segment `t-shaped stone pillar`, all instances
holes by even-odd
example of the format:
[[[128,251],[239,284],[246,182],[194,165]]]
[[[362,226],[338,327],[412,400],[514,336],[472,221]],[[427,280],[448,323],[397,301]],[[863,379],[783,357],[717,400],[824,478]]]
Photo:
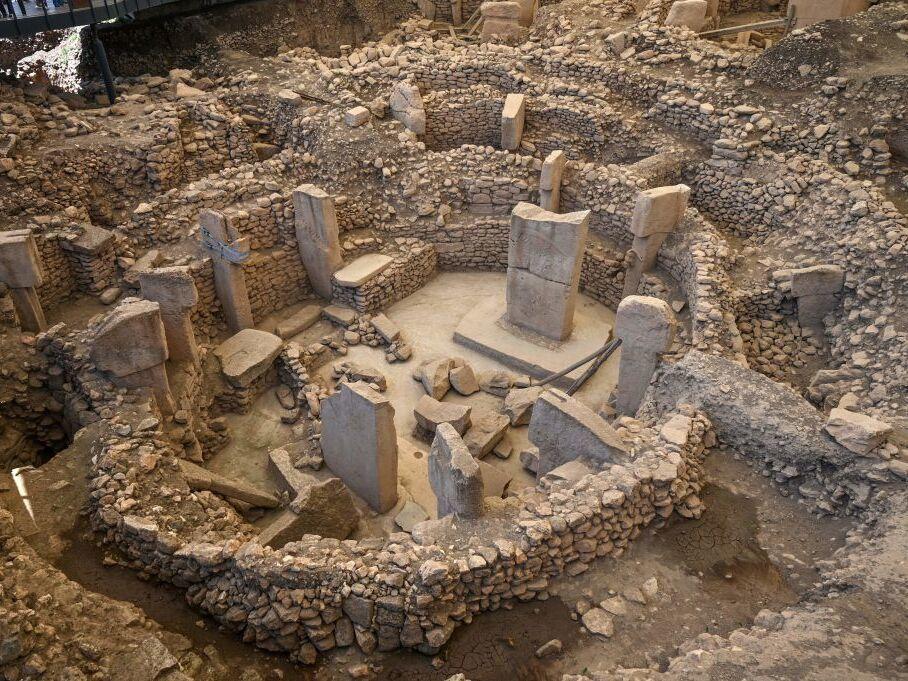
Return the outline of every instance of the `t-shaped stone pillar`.
[[[295,189],[292,194],[295,214],[295,229],[299,251],[311,285],[316,294],[323,298],[332,299],[332,275],[343,266],[343,262],[334,199],[321,189],[311,184],[304,184]]]
[[[205,209],[199,215],[200,227],[208,233],[208,238],[203,231],[203,247],[209,252],[213,264],[216,294],[224,311],[229,330],[233,333],[254,326],[254,322],[242,264],[229,259],[232,253],[238,255],[247,254],[250,248],[248,238],[241,236],[222,213]]]
[[[791,295],[797,299],[799,323],[803,327],[823,329],[823,317],[837,306],[836,294],[842,290],[845,278],[844,271],[839,265],[819,265],[791,271]]]
[[[8,285],[22,331],[38,333],[45,330],[48,326],[35,288],[43,283],[42,269],[36,243],[30,229],[0,232],[0,281]]]
[[[481,468],[454,427],[448,423],[440,423],[437,428],[428,459],[428,475],[430,484],[437,501],[437,516],[441,518],[452,514],[459,518],[478,518],[483,514],[484,502],[484,488]]]
[[[645,190],[638,195],[631,221],[630,230],[634,237],[632,248],[634,255],[631,266],[625,276],[624,296],[635,294],[643,273],[653,269],[660,248],[667,235],[674,231],[683,218],[688,203],[690,188],[682,184]]]
[[[561,196],[561,186],[566,165],[567,157],[564,151],[556,150],[548,155],[543,164],[540,177],[540,206],[545,210],[556,213],[560,212]]]
[[[501,123],[501,146],[503,150],[514,151],[519,149],[522,138],[525,123],[526,95],[510,93],[506,96],[502,110]]]
[[[161,316],[165,331],[170,359],[177,361],[188,361],[196,366],[200,365],[198,348],[191,320],[191,310],[198,302],[198,293],[192,276],[187,266],[156,268],[140,273],[139,278],[143,298],[159,303]]]
[[[617,395],[616,409],[619,414],[634,415],[638,409],[662,354],[670,349],[676,332],[676,319],[668,303],[656,298],[632,295],[623,299],[617,308],[614,333],[616,337],[622,340]]]
[[[583,253],[587,235],[590,210],[566,214],[556,214],[529,203],[521,202],[512,210],[507,277],[507,320],[511,323],[556,340],[564,340],[571,334]]]
[[[158,303],[136,298],[126,298],[104,319],[98,328],[91,349],[91,358],[97,368],[110,374],[115,385],[122,387],[151,387],[161,412],[166,415],[172,414],[175,408],[164,364],[168,357],[167,341]]]

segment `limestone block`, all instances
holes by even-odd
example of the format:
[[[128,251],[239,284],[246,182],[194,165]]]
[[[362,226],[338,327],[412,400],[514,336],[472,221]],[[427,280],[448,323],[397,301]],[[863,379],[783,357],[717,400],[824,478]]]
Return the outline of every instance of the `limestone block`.
[[[795,21],[794,28],[799,28],[823,21],[847,17],[866,10],[869,6],[868,0],[790,0],[790,4],[795,10]]]
[[[437,513],[439,518],[451,515],[462,518],[477,518],[482,515],[484,506],[484,491],[482,475],[478,462],[472,456],[460,436],[450,424],[441,424],[438,428],[428,457],[428,474],[430,483],[437,500]]]
[[[583,249],[586,241],[590,211],[583,211],[561,215],[550,212],[532,204],[521,202],[513,209],[510,230],[507,285],[507,317],[509,322],[556,340],[562,340],[570,336],[579,283]]]
[[[456,392],[467,397],[479,391],[480,387],[473,368],[467,364],[452,368],[449,373],[449,381]]]
[[[222,373],[231,385],[238,387],[247,387],[262,375],[267,372],[283,347],[281,339],[273,334],[255,329],[244,329],[226,340],[212,351],[220,361]]]
[[[548,155],[543,164],[540,176],[540,207],[547,211],[560,212],[560,198],[562,181],[567,161],[567,156],[562,150],[555,150]]]
[[[139,281],[143,297],[160,304],[162,312],[167,312],[190,309],[198,303],[198,292],[193,278],[188,267],[183,266],[153,268],[139,273]]]
[[[472,425],[464,437],[464,441],[468,449],[474,457],[481,459],[488,455],[502,439],[506,433],[509,425],[509,420],[506,416],[492,412],[484,412],[474,417]]]
[[[520,2],[483,2],[480,9],[483,20],[481,38],[483,42],[494,40],[505,42],[514,42],[519,40],[521,32],[520,20],[522,12]]]
[[[687,207],[690,194],[690,188],[684,184],[660,187],[642,191],[637,197],[631,220],[631,232],[636,237],[646,237],[659,233],[668,233],[673,232],[682,219]]]
[[[28,229],[0,231],[0,282],[4,283],[11,288],[31,288],[40,286],[43,282],[43,276],[40,258],[32,231]]]
[[[297,541],[307,534],[343,540],[347,538],[359,524],[360,516],[347,489],[339,478],[331,478],[323,482],[311,485],[301,492],[288,508],[263,530],[259,538],[260,544],[279,549],[288,542]]]
[[[287,340],[301,333],[316,323],[322,317],[322,308],[314,304],[308,304],[292,315],[278,323],[275,328],[275,334],[281,338]]]
[[[791,271],[791,296],[796,297],[832,294],[840,292],[844,285],[845,275],[842,266],[831,265],[818,265]]]
[[[551,389],[544,392],[535,403],[529,429],[529,440],[539,449],[539,460],[537,466],[537,480],[562,464],[579,458],[600,463],[624,463],[627,456],[627,445],[608,423],[583,404],[559,390]]]
[[[384,313],[380,313],[373,316],[370,322],[380,336],[388,343],[393,343],[401,338],[401,333],[400,328],[389,318]]]
[[[437,400],[441,400],[450,388],[450,383],[449,374],[454,365],[454,360],[450,358],[443,358],[425,361],[418,367],[414,373],[414,378],[422,383],[427,394]]]
[[[501,117],[501,149],[512,151],[519,149],[522,138],[525,122],[526,100],[525,95],[512,93],[506,96]]]
[[[532,387],[512,389],[507,395],[504,401],[504,412],[508,417],[512,426],[528,425],[531,419],[533,406],[538,398],[546,389],[540,386],[530,386]]]
[[[337,283],[344,287],[353,288],[361,286],[368,282],[389,267],[393,261],[391,257],[377,253],[369,253],[358,258],[348,265],[335,272],[334,278]]]
[[[276,496],[265,490],[260,489],[244,481],[226,477],[185,460],[179,460],[180,471],[190,489],[211,491],[232,499],[242,501],[256,507],[273,508],[279,506],[279,501]]]
[[[350,109],[345,112],[345,123],[350,127],[358,127],[368,122],[372,116],[370,112],[365,106],[358,106]]]
[[[409,130],[417,135],[424,135],[426,131],[426,115],[423,100],[418,87],[410,81],[400,81],[393,86],[389,101],[392,116],[399,121]]]
[[[389,400],[363,383],[344,383],[339,385],[339,391],[321,402],[322,428],[321,446],[326,465],[375,510],[381,513],[389,510],[397,503],[398,459],[397,437],[394,422],[394,408]]]
[[[855,412],[840,408],[833,408],[830,413],[824,428],[834,439],[849,450],[863,456],[869,453],[884,442],[886,438],[894,429],[888,424],[875,418]]]
[[[705,24],[708,10],[708,5],[707,0],[677,0],[672,5],[665,21],[665,25],[670,26],[678,26],[687,27],[694,31],[700,31]]]
[[[91,354],[92,360],[98,368],[117,377],[124,377],[160,365],[168,359],[168,352],[164,327],[161,319],[159,303],[133,298],[127,298],[111,311],[98,328],[92,345]]]
[[[671,308],[666,302],[656,298],[632,295],[623,299],[619,305],[616,314],[615,335],[622,340],[616,408],[619,414],[635,414],[658,364],[660,355],[670,349],[676,332],[677,323]]]
[[[343,266],[342,252],[338,235],[338,226],[333,197],[321,189],[311,184],[305,184],[296,188],[292,194],[294,209],[295,230],[301,258],[314,291],[321,297],[330,299],[332,295],[332,278],[334,273]]]
[[[424,430],[434,434],[439,424],[446,423],[452,425],[459,435],[463,435],[471,425],[471,407],[467,405],[441,402],[428,395],[422,395],[414,408],[414,414],[419,425]]]

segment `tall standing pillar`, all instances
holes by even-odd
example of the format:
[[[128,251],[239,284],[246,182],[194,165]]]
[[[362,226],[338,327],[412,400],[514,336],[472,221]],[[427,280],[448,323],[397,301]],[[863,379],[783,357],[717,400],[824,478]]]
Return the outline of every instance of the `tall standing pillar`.
[[[661,354],[669,350],[674,339],[677,324],[674,314],[667,303],[657,298],[633,295],[624,298],[617,308],[614,333],[616,337],[622,340],[617,393],[616,409],[619,414],[632,415],[636,413],[657,367]]]
[[[203,247],[210,254],[213,263],[216,294],[224,310],[229,330],[234,333],[254,326],[254,322],[242,264],[248,256],[250,248],[248,238],[240,235],[221,212],[210,210],[203,210],[199,216]]]
[[[139,277],[143,298],[159,303],[170,359],[177,361],[188,361],[196,366],[200,365],[199,351],[191,320],[191,310],[198,302],[198,292],[188,267],[168,267],[151,269],[141,273]]]
[[[626,274],[623,296],[635,294],[643,274],[654,267],[659,250],[667,235],[675,230],[682,220],[687,207],[690,192],[690,188],[682,184],[646,190],[640,193],[637,199],[631,221],[630,230],[634,238],[632,247],[633,255],[631,265]]]
[[[10,288],[10,293],[22,331],[38,333],[45,330],[47,325],[41,304],[35,289],[43,283],[43,275],[36,242],[30,229],[0,232],[0,280]]]
[[[561,200],[561,187],[567,160],[565,152],[557,149],[548,155],[543,164],[540,176],[540,207],[548,211],[556,213],[560,212]]]
[[[310,282],[316,294],[323,298],[332,299],[332,278],[335,272],[343,266],[339,236],[339,231],[333,197],[312,184],[304,184],[293,191],[296,235],[300,254]]]
[[[529,203],[521,202],[513,209],[511,220],[507,277],[507,319],[510,323],[556,340],[563,340],[569,337],[573,328],[573,319],[578,292],[582,258],[587,235],[590,210],[566,214],[556,214]]]
[[[158,303],[135,298],[125,298],[109,313],[99,326],[91,348],[91,359],[97,368],[110,374],[115,385],[122,387],[148,387],[152,389],[159,408],[163,414],[170,415],[176,410],[165,367],[168,356],[167,341]]]

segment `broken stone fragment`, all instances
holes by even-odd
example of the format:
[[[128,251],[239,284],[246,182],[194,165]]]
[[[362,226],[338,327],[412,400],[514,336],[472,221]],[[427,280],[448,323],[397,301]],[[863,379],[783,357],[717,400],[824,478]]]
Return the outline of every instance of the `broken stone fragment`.
[[[477,518],[482,515],[484,506],[484,493],[483,476],[479,464],[474,458],[459,435],[450,424],[439,424],[429,455],[428,464],[429,481],[437,500],[437,513],[439,518],[451,515],[461,518]]]
[[[893,429],[889,424],[869,416],[840,408],[833,408],[824,428],[834,439],[849,450],[861,455],[868,454],[882,444]]]
[[[531,419],[533,406],[536,401],[545,390],[543,386],[533,386],[526,388],[519,388],[510,390],[505,399],[504,404],[504,413],[509,417],[511,426],[529,425]]]
[[[608,638],[614,634],[614,625],[612,617],[606,612],[600,608],[592,608],[584,614],[581,619],[584,625],[590,633]]]
[[[414,378],[422,383],[427,394],[437,400],[441,400],[451,387],[449,377],[449,373],[454,364],[454,360],[450,358],[442,358],[427,361],[418,366],[414,374]]]
[[[472,455],[477,458],[481,459],[488,455],[504,436],[509,425],[509,420],[506,416],[492,412],[484,412],[473,419],[473,425],[466,434],[464,441]]]
[[[477,377],[479,383],[480,389],[484,392],[501,397],[505,397],[514,383],[514,379],[508,372],[500,370],[487,370],[479,373]]]
[[[480,390],[479,384],[472,368],[469,364],[464,363],[463,365],[452,368],[449,373],[449,380],[455,391],[462,395],[467,396],[474,394]]]
[[[471,425],[471,418],[472,406],[441,402],[428,395],[422,395],[414,409],[414,415],[420,428],[434,435],[438,426],[442,423],[447,423],[453,426],[459,435],[463,435]]]
[[[235,334],[214,349],[214,354],[220,360],[222,373],[229,383],[237,387],[247,387],[270,369],[272,364],[280,353],[283,343],[279,337],[264,331],[248,328]]]

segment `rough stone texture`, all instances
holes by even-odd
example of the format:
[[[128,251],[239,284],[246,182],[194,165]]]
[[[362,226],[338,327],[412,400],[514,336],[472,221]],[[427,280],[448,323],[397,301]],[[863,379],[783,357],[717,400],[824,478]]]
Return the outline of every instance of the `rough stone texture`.
[[[358,525],[360,516],[346,487],[339,478],[331,478],[325,481],[307,486],[292,502],[289,508],[282,513],[262,531],[259,541],[264,545],[280,548],[288,542],[297,541],[307,534],[338,539],[346,539]]]
[[[332,276],[343,264],[334,199],[323,190],[311,184],[306,184],[298,187],[293,193],[294,216],[296,236],[301,258],[314,291],[321,297],[330,299],[332,295]]]
[[[481,459],[488,455],[502,439],[506,433],[509,425],[509,420],[506,416],[492,412],[483,412],[474,416],[472,425],[464,437],[464,441],[469,450],[474,457]]]
[[[562,215],[551,213],[531,204],[521,202],[513,209],[509,244],[507,294],[507,317],[509,322],[556,340],[563,340],[569,336],[572,328],[575,304],[579,285],[583,248],[586,239],[590,212],[584,211]]]
[[[212,351],[220,361],[222,373],[232,386],[247,387],[269,369],[280,353],[283,343],[280,338],[270,333],[253,329],[244,329],[226,340]]]
[[[459,435],[463,435],[471,427],[471,416],[472,406],[441,402],[428,395],[422,395],[414,408],[414,413],[418,425],[428,432],[434,434],[439,424],[446,423],[452,426]]]
[[[504,401],[504,412],[508,417],[512,426],[528,425],[531,419],[533,406],[541,394],[545,391],[545,387],[537,386],[536,387],[520,388],[513,389],[509,391]]]
[[[537,480],[562,464],[575,459],[582,459],[599,465],[625,462],[627,455],[627,447],[612,427],[584,405],[559,390],[549,389],[538,398],[533,409],[529,430],[529,439],[539,450],[539,461],[537,469]]]
[[[454,366],[454,360],[450,358],[439,358],[441,359],[428,360],[415,369],[414,378],[421,382],[427,394],[436,400],[442,400],[447,393],[451,386],[449,374]]]
[[[478,463],[472,455],[454,427],[449,424],[443,423],[438,426],[429,455],[429,481],[437,499],[437,513],[439,518],[451,515],[462,518],[478,518],[483,514],[484,498],[483,476]]]
[[[323,425],[321,443],[325,463],[350,489],[361,497],[376,511],[385,512],[397,504],[397,468],[397,437],[393,419],[394,409],[389,400],[362,383],[342,383],[336,393],[321,403],[321,412]]]
[[[894,430],[889,424],[869,416],[840,408],[834,408],[830,412],[824,428],[838,443],[859,455],[867,455],[886,440],[886,436]]]
[[[672,4],[668,15],[666,19],[665,24],[669,26],[681,26],[689,28],[694,31],[700,31],[705,23],[708,11],[708,4],[707,0],[676,0]]]

